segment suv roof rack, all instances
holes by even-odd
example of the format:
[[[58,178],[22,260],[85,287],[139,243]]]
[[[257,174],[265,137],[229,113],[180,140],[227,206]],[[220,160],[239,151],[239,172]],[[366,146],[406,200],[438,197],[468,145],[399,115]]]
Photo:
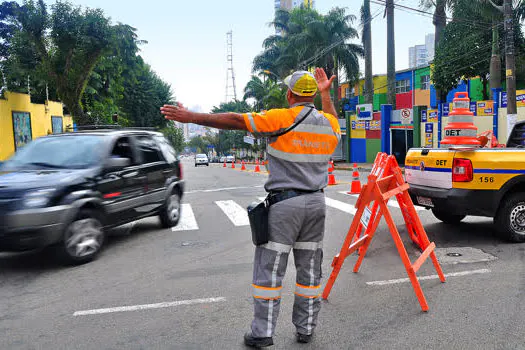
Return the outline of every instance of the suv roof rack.
[[[112,124],[108,124],[110,125],[84,125],[78,126],[75,128],[79,131],[92,130],[110,129],[121,130],[131,129],[132,130],[148,130],[155,131],[159,129],[156,127],[130,127]]]

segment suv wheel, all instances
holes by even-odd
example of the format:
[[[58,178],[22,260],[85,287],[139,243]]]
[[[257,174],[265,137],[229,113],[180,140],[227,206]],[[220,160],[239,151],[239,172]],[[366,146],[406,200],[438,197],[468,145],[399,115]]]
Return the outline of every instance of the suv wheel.
[[[512,242],[520,243],[525,241],[525,193],[517,193],[505,198],[495,217],[495,224],[502,237]]]
[[[461,222],[466,216],[467,215],[463,215],[453,214],[444,210],[436,209],[437,208],[432,208],[432,212],[437,219],[447,224],[457,224]]]
[[[71,264],[79,264],[86,263],[93,260],[99,253],[103,245],[105,238],[104,230],[99,216],[96,211],[88,209],[81,209],[77,216],[68,226],[65,231],[63,240],[60,244],[59,249],[60,254],[65,262]]]
[[[175,190],[166,200],[166,202],[161,211],[160,215],[161,223],[164,228],[168,228],[173,227],[177,225],[180,219],[181,209],[181,197],[179,193]]]

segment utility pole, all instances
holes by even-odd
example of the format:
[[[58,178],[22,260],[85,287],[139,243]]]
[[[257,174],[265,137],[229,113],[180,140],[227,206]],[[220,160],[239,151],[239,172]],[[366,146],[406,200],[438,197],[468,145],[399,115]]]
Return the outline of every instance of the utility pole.
[[[363,35],[363,39],[365,58],[365,79],[364,88],[365,102],[369,104],[373,104],[373,84],[372,61],[372,52],[371,21],[372,21],[370,7],[370,0],[364,0],[363,7],[364,18]]]
[[[512,0],[504,0],[504,19],[505,41],[506,76],[507,98],[507,118],[512,120],[516,118],[517,111],[516,102],[516,90],[515,67],[514,33]],[[511,129],[507,131],[510,133]]]
[[[387,31],[387,74],[388,96],[388,104],[392,104],[392,109],[395,110],[395,49],[394,26],[394,0],[386,0]]]

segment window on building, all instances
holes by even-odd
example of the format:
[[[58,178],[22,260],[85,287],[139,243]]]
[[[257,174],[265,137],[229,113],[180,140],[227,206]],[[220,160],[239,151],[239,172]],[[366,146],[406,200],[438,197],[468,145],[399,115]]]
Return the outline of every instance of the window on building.
[[[425,76],[421,76],[420,81],[421,85],[421,89],[424,90],[429,90],[430,88],[430,75],[423,75]]]
[[[350,99],[351,98],[350,89],[348,86],[346,89],[345,87],[345,97],[346,99]]]
[[[396,94],[409,92],[410,90],[410,82],[407,78],[406,80],[402,80],[396,81]]]

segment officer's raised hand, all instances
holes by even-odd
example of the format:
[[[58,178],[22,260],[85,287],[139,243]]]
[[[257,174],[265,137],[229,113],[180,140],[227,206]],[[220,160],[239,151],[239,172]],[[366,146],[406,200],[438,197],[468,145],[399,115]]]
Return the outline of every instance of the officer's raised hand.
[[[319,92],[329,91],[333,81],[334,80],[336,76],[334,75],[333,74],[329,80],[323,68],[316,68],[314,75],[316,79],[318,87]]]

